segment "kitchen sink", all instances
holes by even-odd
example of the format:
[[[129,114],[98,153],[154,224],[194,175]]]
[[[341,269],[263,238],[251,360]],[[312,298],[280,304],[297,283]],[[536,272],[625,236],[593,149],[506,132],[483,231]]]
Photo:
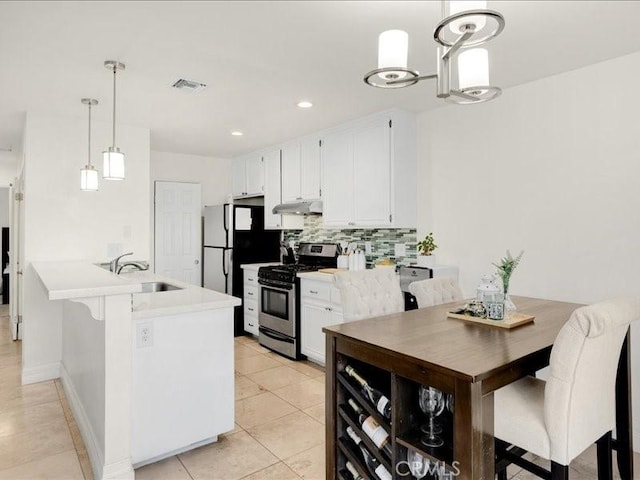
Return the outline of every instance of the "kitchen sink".
[[[176,290],[180,290],[184,288],[163,282],[141,282],[142,289],[142,293],[162,292],[167,291]]]

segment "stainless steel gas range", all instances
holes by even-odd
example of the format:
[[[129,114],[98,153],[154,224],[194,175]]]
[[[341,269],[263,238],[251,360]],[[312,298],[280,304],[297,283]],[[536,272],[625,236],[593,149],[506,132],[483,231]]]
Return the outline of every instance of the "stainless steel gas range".
[[[339,245],[330,243],[300,243],[298,251],[298,262],[294,264],[261,267],[258,272],[258,281],[260,285],[259,306],[259,343],[263,346],[290,358],[295,359],[300,359],[300,303],[299,299],[300,283],[297,276],[299,272],[315,271],[322,268],[336,268]]]

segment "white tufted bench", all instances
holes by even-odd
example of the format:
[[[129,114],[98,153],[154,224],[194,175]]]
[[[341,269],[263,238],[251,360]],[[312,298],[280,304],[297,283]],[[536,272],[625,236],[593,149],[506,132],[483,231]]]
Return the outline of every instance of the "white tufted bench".
[[[410,293],[416,297],[418,308],[424,308],[436,305],[462,300],[463,296],[462,292],[456,281],[450,278],[433,278],[420,281],[412,282],[409,286]]]
[[[372,269],[359,271],[340,272],[335,274],[336,285],[340,292],[343,309],[343,317],[346,322],[404,311],[404,298],[400,288],[399,279],[392,269]]]

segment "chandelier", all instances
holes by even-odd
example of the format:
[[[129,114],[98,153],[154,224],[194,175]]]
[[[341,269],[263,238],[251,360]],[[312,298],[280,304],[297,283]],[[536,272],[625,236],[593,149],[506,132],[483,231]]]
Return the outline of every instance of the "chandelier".
[[[407,68],[408,46],[408,34],[401,30],[390,30],[380,33],[378,51],[378,68],[366,74],[363,80],[370,86],[389,89],[407,87],[427,79],[436,79],[437,87],[437,96],[450,103],[465,104],[483,103],[497,97],[503,92],[499,87],[491,86],[489,80],[489,58],[487,49],[477,47],[487,42],[502,32],[505,25],[504,17],[498,12],[486,9],[486,1],[451,1],[442,1],[443,18],[435,27],[433,35],[434,39],[439,45],[437,51],[437,70],[435,74],[420,75],[418,71]],[[451,63],[457,61],[458,81],[457,89],[451,87]]]

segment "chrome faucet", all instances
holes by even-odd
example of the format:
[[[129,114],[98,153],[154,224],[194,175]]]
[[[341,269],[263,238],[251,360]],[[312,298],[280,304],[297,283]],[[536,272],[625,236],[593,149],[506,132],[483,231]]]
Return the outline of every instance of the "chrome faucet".
[[[110,272],[115,273],[119,273],[118,266],[119,268],[119,262],[122,257],[130,255],[133,255],[133,252],[129,252],[121,255],[117,257],[113,260],[110,263]]]
[[[141,271],[145,271],[149,269],[149,264],[144,262],[132,261],[128,261],[130,262],[125,262],[121,264],[117,267],[116,273],[119,275],[124,268],[129,266],[134,267],[139,270]]]

